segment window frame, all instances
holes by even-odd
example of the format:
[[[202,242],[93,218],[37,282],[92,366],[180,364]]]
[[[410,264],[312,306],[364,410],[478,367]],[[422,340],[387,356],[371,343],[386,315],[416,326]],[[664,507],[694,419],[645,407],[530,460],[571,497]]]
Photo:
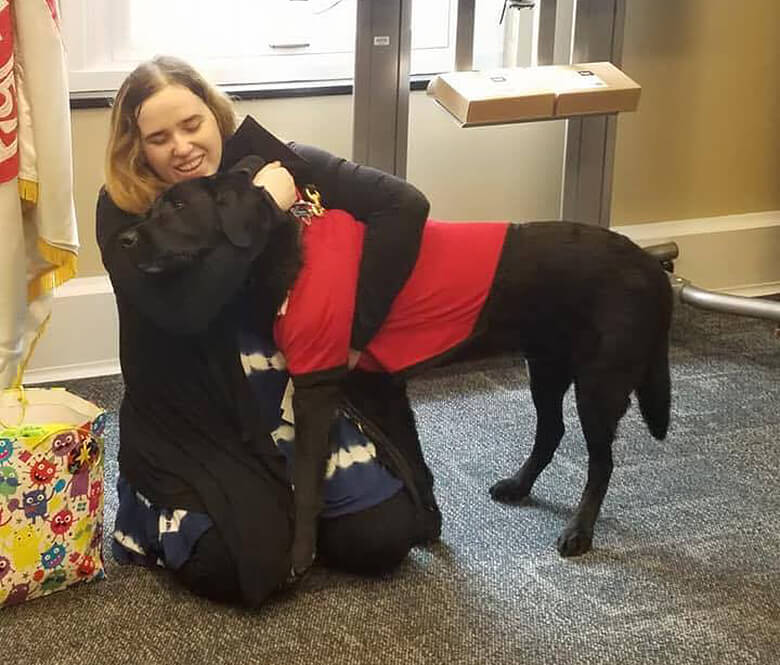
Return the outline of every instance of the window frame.
[[[140,59],[128,60],[118,55],[116,45],[121,28],[117,25],[122,19],[122,13],[129,10],[132,0],[63,0],[61,25],[66,45],[69,69],[69,82],[72,98],[79,99],[99,98],[115,92],[123,79]],[[332,50],[326,53],[303,49],[277,54],[268,53],[252,58],[240,58],[243,62],[232,69],[238,76],[228,72],[228,67],[214,59],[209,62],[200,62],[182,55],[223,88],[236,90],[239,96],[262,93],[294,94],[291,90],[302,90],[319,94],[346,94],[351,88],[354,66],[354,43],[351,50]],[[419,78],[426,78],[452,67],[441,66],[443,61],[454,61],[454,47],[457,0],[440,0],[447,8],[448,29],[445,46],[414,49],[411,61]],[[297,76],[286,74],[295,68],[279,69],[283,72],[274,79],[252,80],[249,71],[258,70],[257,61],[281,63],[281,58],[294,58],[299,62],[302,57],[317,61],[322,65],[315,76]],[[95,26],[104,26],[105,30],[95,30]]]

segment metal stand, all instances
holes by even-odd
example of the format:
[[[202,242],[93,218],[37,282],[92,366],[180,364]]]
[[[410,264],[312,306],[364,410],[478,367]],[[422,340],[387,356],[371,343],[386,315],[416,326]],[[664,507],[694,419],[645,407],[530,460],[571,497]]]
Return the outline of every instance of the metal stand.
[[[566,64],[578,62],[610,61],[619,67],[622,60],[623,30],[625,15],[625,0],[592,0],[576,2],[572,0],[537,0],[539,12],[539,31],[537,49],[538,65]],[[612,179],[617,121],[616,114],[566,119],[566,140],[563,185],[560,213],[561,218],[574,220],[609,227],[612,192]],[[523,11],[528,3],[507,2],[504,9],[507,13]],[[469,34],[465,28],[457,33]]]
[[[409,104],[409,80],[411,49],[411,0],[358,0],[353,109],[353,159],[357,162],[374,167],[403,178],[406,174]]]
[[[617,120],[616,114],[569,119],[567,123],[567,132],[562,217],[607,227],[610,223],[613,169]],[[591,0],[587,2],[579,2],[576,7],[572,60],[578,62],[610,61],[619,67],[622,62],[623,31],[625,12],[625,0]]]
[[[456,18],[455,65],[455,71],[470,71],[473,67],[473,54],[475,11],[475,0],[458,0],[457,14]]]

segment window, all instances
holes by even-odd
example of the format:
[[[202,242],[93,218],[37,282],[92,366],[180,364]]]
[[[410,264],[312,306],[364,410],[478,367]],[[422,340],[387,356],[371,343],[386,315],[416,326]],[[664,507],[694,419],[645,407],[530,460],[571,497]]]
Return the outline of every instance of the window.
[[[224,84],[250,84],[307,81],[348,80],[353,76],[357,0],[223,0],[219,4],[209,0],[62,0],[62,28],[68,54],[71,90],[76,91],[115,90],[123,78],[137,63],[159,53],[174,54],[191,62],[216,82]],[[427,74],[450,70],[453,64],[457,0],[416,0],[412,5],[412,74]]]
[[[71,90],[75,92],[115,91],[125,76],[139,62],[159,53],[175,54],[189,61],[219,84],[264,84],[340,80],[351,80],[354,72],[354,49],[357,0],[222,0],[219,4],[209,0],[61,0],[63,34],[67,50]],[[412,51],[410,67],[412,76],[450,71],[454,65],[457,0],[412,0]],[[498,24],[504,0],[477,0],[475,15],[474,64],[480,68],[501,66],[504,27]]]

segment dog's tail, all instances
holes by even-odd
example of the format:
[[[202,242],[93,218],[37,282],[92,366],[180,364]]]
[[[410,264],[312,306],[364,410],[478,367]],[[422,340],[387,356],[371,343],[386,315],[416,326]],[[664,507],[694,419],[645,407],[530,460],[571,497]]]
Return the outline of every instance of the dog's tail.
[[[659,440],[663,440],[667,434],[670,418],[671,395],[670,376],[668,354],[669,344],[668,339],[665,335],[652,356],[643,380],[636,389],[636,393],[641,414],[653,437]]]

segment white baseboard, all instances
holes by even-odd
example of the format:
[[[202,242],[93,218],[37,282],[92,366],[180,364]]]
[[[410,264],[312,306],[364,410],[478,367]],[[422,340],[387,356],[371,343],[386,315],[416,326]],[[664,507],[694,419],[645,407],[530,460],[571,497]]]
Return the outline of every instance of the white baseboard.
[[[119,337],[116,305],[111,283],[106,275],[73,279],[57,289],[53,298],[51,319],[30,360],[24,376],[25,385],[114,374],[120,373],[118,343]]]
[[[26,370],[23,381],[26,386],[45,383],[59,382],[77,379],[116,375],[121,374],[121,369],[118,356],[115,360],[90,362],[54,367]]]
[[[674,260],[675,273],[701,288],[715,290],[734,295],[757,297],[780,292],[780,210],[697,219],[617,226],[611,228],[624,234],[643,247],[675,241],[679,249],[679,258]]]
[[[780,226],[780,210],[701,218],[617,226],[612,228],[628,234],[637,241],[655,241],[684,236],[720,233],[731,233],[741,231]]]
[[[677,243],[681,254],[675,262],[675,272],[701,288],[718,290],[735,295],[760,296],[780,292],[780,210],[742,215],[614,227],[615,231],[621,232],[643,246],[672,241]],[[113,291],[107,275],[74,279],[59,288],[55,294],[51,322],[36,349],[25,375],[25,384],[48,382],[115,374],[120,372],[118,353],[118,321]]]
[[[724,293],[732,295],[736,295],[746,297],[761,297],[780,293],[780,281],[768,282],[760,284],[747,285],[743,286],[734,286],[729,288],[719,289]]]

